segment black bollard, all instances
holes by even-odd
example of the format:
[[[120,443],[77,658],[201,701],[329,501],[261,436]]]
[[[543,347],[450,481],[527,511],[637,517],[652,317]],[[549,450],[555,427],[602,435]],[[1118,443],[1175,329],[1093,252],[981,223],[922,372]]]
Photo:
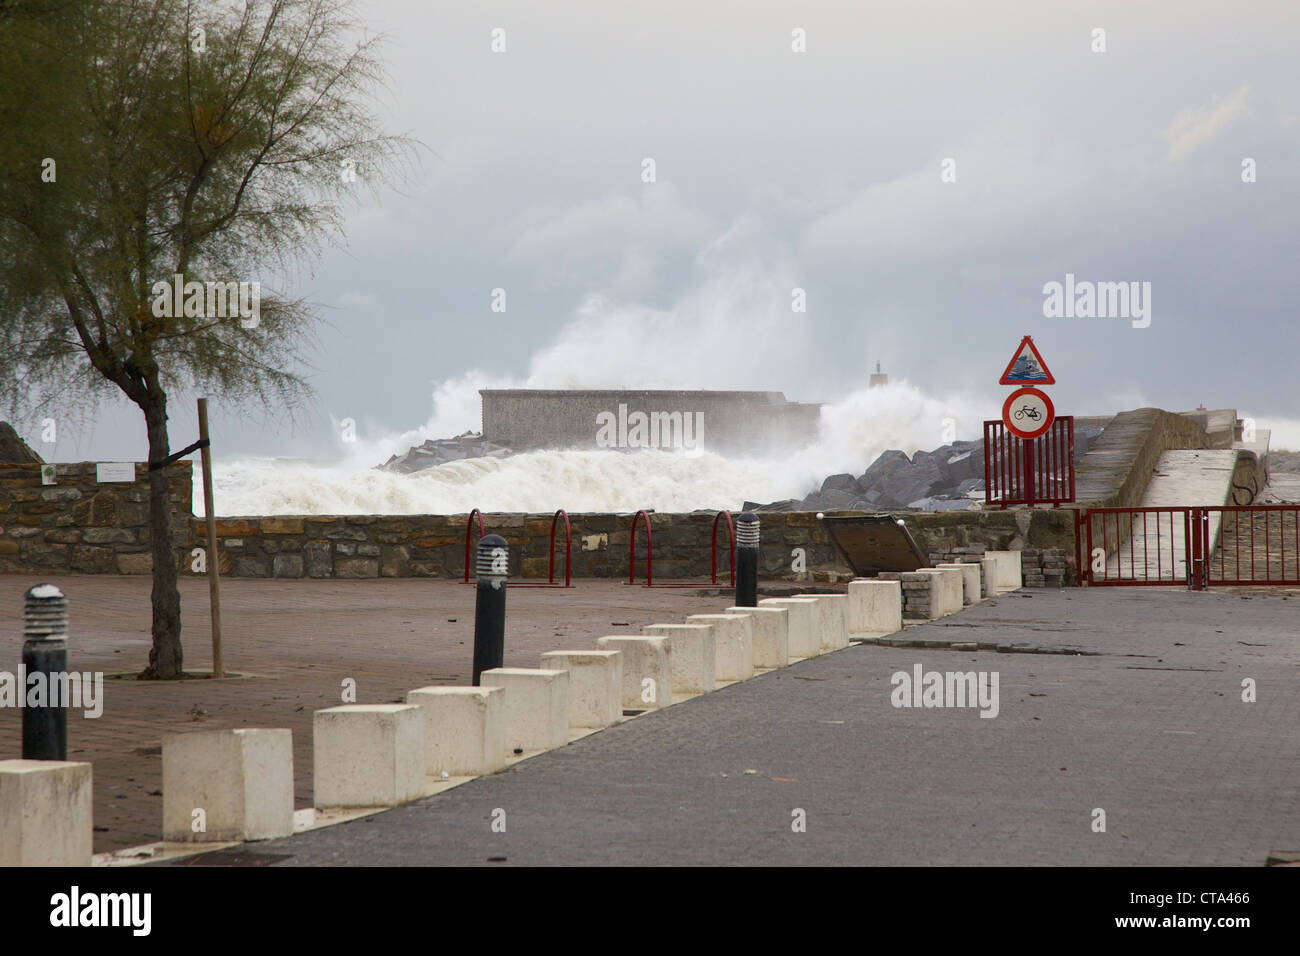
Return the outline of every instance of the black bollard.
[[[756,607],[760,533],[758,517],[754,513],[746,512],[738,516],[736,530],[736,584],[735,603],[737,607]]]
[[[24,640],[22,662],[25,675],[17,691],[24,696],[22,727],[22,758],[35,760],[67,760],[67,701],[60,694],[66,688],[67,656],[66,643],[67,613],[65,596],[57,586],[42,583],[30,589],[25,596],[24,625]],[[30,677],[39,673],[45,683],[44,706],[31,706],[26,696]]]
[[[482,671],[503,667],[507,579],[508,575],[508,544],[500,535],[490,534],[479,539],[476,561],[477,584],[472,685],[479,686]]]

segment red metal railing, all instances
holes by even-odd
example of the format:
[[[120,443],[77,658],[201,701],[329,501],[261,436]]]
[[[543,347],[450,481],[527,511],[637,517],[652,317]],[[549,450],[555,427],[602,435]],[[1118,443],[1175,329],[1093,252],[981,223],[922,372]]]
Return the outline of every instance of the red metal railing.
[[[1092,586],[1185,585],[1195,590],[1213,586],[1300,585],[1300,504],[1148,508],[1103,508],[1080,511],[1077,517],[1078,560],[1081,577]]]
[[[1262,585],[1300,585],[1300,505],[1250,505],[1208,507],[1197,510],[1204,513],[1204,544],[1207,557],[1205,579],[1208,585],[1235,586]],[[1217,539],[1211,549],[1211,536]]]
[[[1032,440],[1021,439],[1013,435],[1000,420],[984,421],[985,483],[986,503],[1004,508],[1017,504],[1049,504],[1058,505],[1075,501],[1074,422],[1073,416],[1059,416],[1046,433]]]
[[[686,582],[678,581],[654,585],[652,577],[652,529],[648,511],[640,510],[633,516],[629,546],[629,585],[636,584],[636,563],[635,556],[638,526],[638,519],[643,519],[646,535],[646,587],[681,587],[686,588],[703,586],[701,582]],[[735,587],[735,535],[734,526],[730,513],[724,510],[717,513],[714,518],[711,537],[711,584],[717,587],[717,544],[716,537],[719,520],[725,516],[727,521],[730,564],[730,587]]]
[[[568,514],[562,509],[556,511],[552,519],[550,533],[548,573],[547,582],[529,581],[523,580],[512,583],[510,587],[560,587],[567,588],[571,587],[571,529]],[[555,580],[555,536],[557,528],[557,523],[560,517],[564,517],[565,537],[565,580],[563,585],[557,584]]]
[[[1187,567],[1200,568],[1202,542],[1194,527],[1190,508],[1168,507],[1164,508],[1097,508],[1078,512],[1077,523],[1079,547],[1078,564],[1080,575],[1092,586],[1169,586],[1190,583]]]
[[[470,512],[468,520],[465,541],[465,563],[464,582],[468,583],[470,579],[470,571],[472,563],[471,558],[471,536],[475,517],[478,517],[479,533],[479,539],[484,535],[484,528],[482,516],[480,510],[476,508]]]

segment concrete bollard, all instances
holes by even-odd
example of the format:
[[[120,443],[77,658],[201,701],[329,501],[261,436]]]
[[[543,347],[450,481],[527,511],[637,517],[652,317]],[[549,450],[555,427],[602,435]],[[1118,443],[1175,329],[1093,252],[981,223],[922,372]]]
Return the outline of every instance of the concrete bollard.
[[[551,669],[497,668],[482,673],[482,686],[505,688],[506,744],[508,751],[528,751],[547,750],[564,746],[568,740],[569,716],[569,675],[567,671]]]
[[[997,559],[986,554],[980,558],[981,578],[981,589],[983,597],[990,597],[998,595],[997,587],[998,569]]]
[[[723,614],[688,615],[687,623],[712,625],[715,647],[716,675],[717,681],[734,681],[745,680],[753,676],[752,624],[748,617]]]
[[[831,652],[848,646],[847,608],[847,595],[805,595],[817,602],[820,624],[820,640],[819,649],[821,653]]]
[[[672,689],[675,694],[685,695],[707,693],[716,689],[716,649],[713,628],[707,624],[656,624],[643,627],[642,635],[663,637],[667,639],[669,660],[672,677]]]
[[[985,557],[992,557],[996,560],[997,574],[997,591],[1001,592],[1019,589],[1023,586],[1022,565],[1022,551],[985,551]]]
[[[503,663],[508,563],[507,541],[499,535],[490,534],[482,537],[478,543],[476,558],[476,611],[475,616],[472,685],[479,685],[482,672],[489,669],[502,667]]]
[[[754,607],[757,603],[757,585],[760,539],[760,527],[759,518],[751,512],[744,512],[737,518],[736,533],[736,580],[735,599],[738,607]]]
[[[569,727],[579,729],[602,729],[617,723],[622,719],[622,652],[617,650],[549,651],[541,655],[540,668],[567,671],[569,675],[569,698],[568,717]]]
[[[424,721],[419,707],[400,704],[349,704],[316,711],[313,718],[314,804],[320,808],[394,806],[423,796],[425,783]]]
[[[981,569],[978,564],[970,563],[948,563],[936,565],[937,569],[954,569],[961,572],[963,584],[963,604],[967,606],[979,603],[982,599]]]
[[[788,654],[790,660],[799,660],[818,655],[820,651],[820,614],[815,601],[807,598],[769,598],[760,600],[759,607],[785,607],[788,611]]]
[[[962,572],[954,568],[943,569],[935,568],[919,569],[919,573],[930,576],[933,581],[933,589],[931,593],[930,619],[935,620],[961,610],[964,605],[964,585]]]
[[[24,618],[23,671],[28,678],[39,675],[47,689],[46,700],[42,706],[24,706],[22,713],[22,755],[24,759],[67,761],[67,701],[56,688],[67,688],[67,604],[63,593],[56,585],[40,584],[28,590],[25,597]],[[18,694],[26,694],[27,686],[18,688]]]
[[[438,776],[445,771],[450,776],[476,776],[497,772],[505,767],[507,759],[505,690],[499,687],[468,687],[430,686],[407,692],[406,703],[420,708],[424,726],[425,776]]]
[[[35,866],[91,866],[93,853],[93,820],[92,767],[90,763],[47,760],[12,759],[0,761],[0,867]]]
[[[163,840],[195,843],[263,840],[289,836],[293,834],[294,790],[292,735],[290,729],[237,729],[165,734],[162,739]]]
[[[784,607],[731,607],[723,613],[748,616],[752,626],[752,650],[754,667],[768,669],[786,666],[789,662],[788,631],[789,609]]]
[[[597,648],[604,650],[622,651],[623,683],[621,704],[624,710],[640,711],[663,708],[672,705],[674,688],[669,638],[659,636],[639,636],[617,635],[603,637],[597,640]]]
[[[847,610],[849,637],[879,637],[902,630],[902,597],[901,582],[896,580],[856,579],[849,583],[847,591],[848,606]]]

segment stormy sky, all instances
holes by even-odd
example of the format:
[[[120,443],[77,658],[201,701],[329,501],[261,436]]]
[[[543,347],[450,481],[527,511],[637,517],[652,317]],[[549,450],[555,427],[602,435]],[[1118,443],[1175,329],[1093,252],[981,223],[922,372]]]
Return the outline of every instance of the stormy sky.
[[[387,42],[390,85],[377,102],[391,132],[409,133],[427,146],[402,193],[358,194],[344,249],[327,249],[312,269],[262,280],[316,302],[324,324],[310,374],[318,398],[292,425],[280,411],[214,406],[214,444],[221,455],[337,456],[342,418],[370,439],[418,427],[432,417],[437,383],[597,386],[757,387],[807,401],[832,401],[862,386],[875,363],[930,395],[967,395],[972,421],[997,415],[1004,389],[995,383],[1023,334],[1031,334],[1059,382],[1051,391],[1058,413],[1092,414],[1146,405],[1236,407],[1263,419],[1300,419],[1296,386],[1300,168],[1300,6],[1292,2],[755,2],[458,2],[386,0],[356,6]],[[23,432],[49,460],[144,458],[144,421],[134,409],[105,407],[92,427],[64,429],[56,448],[39,443],[39,422]],[[1149,324],[1139,328],[1127,317],[1045,317],[1043,286],[1082,281],[1150,283]],[[172,447],[194,440],[193,396],[173,397]],[[493,311],[494,289],[505,290],[505,312]],[[791,309],[802,288],[807,311]]]

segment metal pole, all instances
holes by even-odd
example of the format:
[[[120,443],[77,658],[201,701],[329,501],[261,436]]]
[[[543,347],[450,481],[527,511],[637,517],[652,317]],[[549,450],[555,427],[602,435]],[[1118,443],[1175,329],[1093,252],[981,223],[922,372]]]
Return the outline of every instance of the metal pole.
[[[495,534],[489,534],[479,539],[476,564],[477,581],[472,684],[478,687],[482,671],[503,667],[507,581],[508,575],[508,547],[505,539]]]
[[[759,518],[754,513],[746,512],[738,516],[736,530],[736,570],[735,601],[737,607],[757,607],[757,586],[760,532]]]
[[[212,472],[210,448],[207,443],[209,436],[207,408],[207,398],[198,398],[199,439],[205,443],[201,450],[202,479],[203,483],[208,550],[206,565],[209,584],[212,634],[213,678],[224,678],[220,609],[219,560],[216,538]]]
[[[20,681],[18,693],[24,695],[22,725],[22,758],[34,760],[67,760],[67,700],[59,693],[67,690],[67,606],[63,592],[56,585],[42,584],[29,589],[25,595],[23,665],[24,679]],[[30,677],[38,674],[45,687],[42,705],[31,706],[26,698]]]
[[[1023,439],[1023,454],[1024,484],[1027,506],[1033,508],[1035,504],[1035,439]]]

